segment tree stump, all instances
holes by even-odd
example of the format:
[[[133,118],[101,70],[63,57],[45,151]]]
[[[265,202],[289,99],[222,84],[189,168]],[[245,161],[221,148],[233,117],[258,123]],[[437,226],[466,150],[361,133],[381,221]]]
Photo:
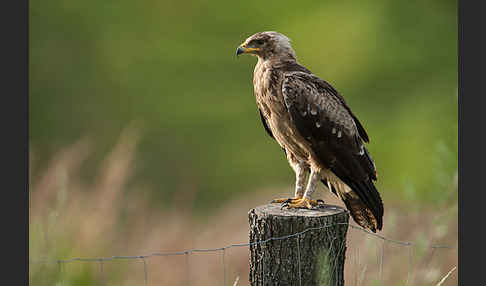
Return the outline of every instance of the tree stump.
[[[254,286],[267,285],[297,285],[301,286],[316,285],[344,285],[344,264],[346,248],[346,236],[348,227],[349,215],[347,211],[338,206],[326,205],[314,210],[281,208],[280,204],[269,204],[257,207],[249,211],[250,232],[249,236],[250,248],[250,285]]]

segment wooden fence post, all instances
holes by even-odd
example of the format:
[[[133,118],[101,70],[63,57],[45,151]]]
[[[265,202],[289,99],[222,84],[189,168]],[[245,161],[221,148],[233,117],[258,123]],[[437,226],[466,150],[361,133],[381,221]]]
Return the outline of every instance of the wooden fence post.
[[[344,263],[346,248],[346,236],[348,227],[349,215],[347,211],[340,207],[327,205],[315,210],[299,209],[281,209],[280,204],[269,204],[250,209],[249,215],[250,232],[249,236],[250,248],[250,285],[254,286],[267,285],[291,285],[306,286],[315,285],[344,286]]]

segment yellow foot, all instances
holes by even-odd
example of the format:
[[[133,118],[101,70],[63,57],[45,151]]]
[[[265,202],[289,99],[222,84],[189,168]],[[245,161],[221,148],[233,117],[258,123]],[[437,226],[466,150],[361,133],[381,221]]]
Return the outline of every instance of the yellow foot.
[[[289,201],[298,200],[296,199],[301,199],[301,197],[295,197],[293,198],[285,198],[275,199],[270,202],[273,203],[284,203]]]
[[[324,201],[319,199],[320,200],[313,200],[306,198],[301,198],[298,197],[294,198],[286,198],[272,200],[271,204],[272,203],[282,203],[282,209],[283,207],[294,208],[304,208],[311,209],[320,205],[320,204],[324,204]]]

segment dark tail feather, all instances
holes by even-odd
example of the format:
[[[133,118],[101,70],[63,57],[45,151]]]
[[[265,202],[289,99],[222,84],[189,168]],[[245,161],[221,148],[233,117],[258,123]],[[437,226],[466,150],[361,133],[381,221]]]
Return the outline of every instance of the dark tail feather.
[[[345,195],[342,199],[354,220],[361,226],[369,229],[374,232],[377,230],[381,230],[383,225],[383,214],[384,212],[382,200],[377,190],[371,180],[366,181],[368,182],[353,183],[355,182],[345,182],[354,192],[359,197],[357,198],[352,196],[351,194]],[[324,179],[322,182],[327,186],[327,183]],[[332,192],[336,194],[336,192],[333,187]]]
[[[342,199],[345,204],[355,222],[359,224],[361,227],[370,229],[372,232],[376,232],[377,229],[381,231],[382,226],[381,221],[377,220],[369,208],[358,198],[354,198],[350,196],[346,196]]]
[[[358,196],[362,202],[364,208],[368,216],[372,216],[376,229],[380,230],[382,229],[384,209],[383,208],[383,204],[380,196],[376,188],[370,179],[362,182],[347,184]]]

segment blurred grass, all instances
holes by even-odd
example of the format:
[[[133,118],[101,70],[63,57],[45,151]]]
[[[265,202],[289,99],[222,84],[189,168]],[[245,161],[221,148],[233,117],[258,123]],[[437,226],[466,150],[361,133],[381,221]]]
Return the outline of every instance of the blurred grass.
[[[96,176],[96,167],[116,142],[121,130],[134,121],[141,129],[140,151],[135,162],[134,181],[143,182],[153,207],[172,207],[177,193],[190,189],[195,198],[190,207],[199,214],[208,214],[229,199],[253,195],[258,189],[276,186],[293,186],[294,176],[278,145],[269,138],[261,125],[252,91],[252,73],[255,59],[248,57],[235,58],[234,50],[247,36],[261,30],[276,30],[290,36],[301,63],[336,87],[344,96],[371,136],[369,148],[376,162],[379,175],[378,187],[382,192],[385,203],[391,199],[405,200],[418,207],[441,203],[445,186],[457,168],[457,32],[456,1],[287,1],[143,1],[34,1],[30,3],[30,142],[35,158],[31,176],[36,179],[57,151],[84,136],[89,136],[97,147],[88,157],[80,172],[83,181],[92,182]]]
[[[141,137],[134,127],[125,130],[94,172],[95,179],[90,183],[80,177],[81,170],[87,159],[96,148],[92,141],[83,139],[58,151],[35,181],[31,179],[31,187],[29,235],[29,285],[142,285],[144,278],[143,262],[139,260],[116,260],[103,262],[103,272],[99,261],[85,262],[75,261],[58,265],[56,259],[87,258],[145,255],[156,252],[181,251],[196,248],[217,248],[248,241],[248,219],[246,214],[250,208],[268,201],[280,192],[277,188],[259,189],[257,195],[228,200],[222,207],[214,210],[203,219],[193,216],[191,206],[197,199],[188,187],[173,198],[174,208],[151,208],[151,197],[142,182],[135,182],[133,162],[137,159]],[[450,190],[447,200],[441,200],[438,208],[429,206],[419,211],[411,211],[409,204],[403,201],[387,200],[382,235],[388,238],[415,243],[410,285],[434,285],[453,267],[458,265],[457,246],[457,177],[449,179],[446,189]],[[348,234],[345,282],[361,281],[358,285],[404,285],[408,275],[408,247],[391,243],[382,244],[382,240],[358,230],[349,229]],[[155,257],[146,258],[149,285],[186,285],[187,270],[185,256]],[[198,285],[214,285],[222,281],[223,273],[221,253],[196,253],[190,256],[190,280]],[[226,249],[225,254],[227,283],[240,277],[239,285],[247,285],[248,270],[248,247]],[[451,245],[456,249],[438,249],[431,253],[430,245]],[[330,194],[326,202],[343,206],[342,202]],[[383,272],[380,277],[380,248],[384,249]],[[445,285],[457,285],[457,275],[452,275]],[[44,260],[49,263],[36,263]]]

